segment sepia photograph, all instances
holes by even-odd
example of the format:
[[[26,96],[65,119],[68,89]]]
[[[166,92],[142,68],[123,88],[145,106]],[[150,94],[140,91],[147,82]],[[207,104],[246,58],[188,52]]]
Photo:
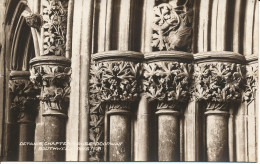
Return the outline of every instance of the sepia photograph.
[[[0,162],[7,162],[132,162],[220,162],[231,163],[235,162],[258,163],[258,121],[259,111],[258,72],[259,34],[259,0],[254,0],[0,0]]]

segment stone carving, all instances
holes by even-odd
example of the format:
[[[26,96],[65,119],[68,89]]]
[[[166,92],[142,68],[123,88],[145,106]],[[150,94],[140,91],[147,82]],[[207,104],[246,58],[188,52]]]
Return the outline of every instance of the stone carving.
[[[44,0],[42,1],[43,9],[43,55],[52,55],[65,56],[66,37],[67,25],[67,18],[68,0]]]
[[[104,140],[104,116],[105,112],[101,105],[101,87],[102,67],[102,63],[94,63],[92,60],[90,70],[90,96],[89,94],[90,100],[89,98],[90,104],[90,121],[89,126],[90,124],[89,137],[90,141],[94,143],[101,142],[105,141]],[[102,146],[93,145],[93,147],[89,152],[89,157],[90,161],[102,161],[104,153],[104,147]]]
[[[144,63],[143,66],[144,71],[143,76],[143,83],[142,81],[143,90],[146,94],[148,99],[151,101],[155,100],[158,102],[157,109],[173,109],[177,110],[180,108],[175,108],[188,100],[189,96],[190,74],[192,70],[192,66],[191,64],[175,62],[154,62],[152,63]]]
[[[56,110],[60,112],[65,113],[67,112],[66,109],[68,107],[70,91],[70,77],[71,71],[70,67],[59,66],[55,65],[42,65],[38,66],[33,66],[30,71],[31,75],[30,78],[32,82],[38,86],[42,86],[42,93],[40,97],[39,96],[40,99],[45,105],[46,110]]]
[[[9,87],[11,95],[11,110],[13,110],[17,116],[18,121],[19,120],[23,120],[24,119],[28,121],[32,121],[37,113],[37,108],[39,104],[38,98],[36,97],[40,94],[40,90],[29,81],[29,79],[20,79],[18,80],[10,80],[9,83]]]
[[[205,100],[209,102],[207,108],[209,110],[225,110],[229,102],[241,101],[241,94],[244,86],[243,85],[244,82],[243,75],[245,71],[245,67],[243,65],[232,63],[221,63],[213,62],[211,63],[207,63],[195,64],[194,68],[195,70],[194,74],[195,80],[195,88],[196,90],[195,95],[196,99],[201,100]]]
[[[140,64],[136,64],[130,61],[111,61],[107,62],[92,62],[90,72],[90,129],[89,134],[91,142],[95,143],[104,141],[104,119],[105,109],[110,110],[117,110],[121,109],[125,110],[129,110],[130,104],[131,102],[136,100],[138,93],[137,85],[137,81],[139,74],[139,70]],[[97,145],[93,145],[89,152],[89,156],[91,161],[102,161],[104,153],[104,147]]]
[[[140,65],[139,63],[135,64],[134,62],[126,61],[114,61],[112,62],[102,62],[102,73],[100,81],[100,84],[101,102],[112,102],[131,101],[135,101],[137,97],[138,93],[137,86],[137,81],[138,73]]]
[[[256,62],[255,64],[251,64],[246,66],[246,71],[247,69],[246,76],[246,85],[244,95],[244,100],[247,102],[251,102],[255,97],[254,98],[254,93],[255,93],[258,87],[258,65]]]
[[[35,28],[39,30],[41,27],[43,23],[43,19],[41,15],[39,14],[35,14],[27,12],[29,11],[24,11],[22,15],[25,17],[25,20],[28,26],[31,27]]]
[[[153,30],[153,32],[152,39],[153,37],[152,44],[153,50],[168,50],[186,51],[190,51],[191,44],[192,26],[192,8],[190,2],[190,0],[187,0],[183,3],[163,3],[159,5],[154,7],[154,18],[152,26]]]

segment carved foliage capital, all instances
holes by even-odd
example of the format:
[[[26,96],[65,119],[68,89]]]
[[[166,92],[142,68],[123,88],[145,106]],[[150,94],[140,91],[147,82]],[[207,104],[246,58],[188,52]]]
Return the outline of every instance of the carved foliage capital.
[[[243,76],[245,72],[245,68],[243,65],[232,63],[213,62],[211,63],[205,63],[195,64],[194,68],[195,70],[194,74],[195,84],[195,95],[196,99],[217,102],[225,102],[240,101],[242,97],[241,92],[242,94],[244,80]]]
[[[176,104],[187,101],[189,97],[188,91],[189,91],[190,78],[190,74],[192,70],[192,66],[191,64],[175,62],[154,62],[152,63],[144,63],[143,66],[144,71],[143,75],[143,79],[142,83],[143,91],[147,96],[150,101],[157,100],[158,104],[157,108],[175,108]]]
[[[102,102],[106,102],[117,101],[115,102],[124,101],[133,101],[136,99],[137,95],[137,79],[139,75],[138,74],[140,64],[129,61],[113,61],[109,62],[98,62],[94,65],[92,70],[94,75],[91,79],[91,82],[95,84],[95,88],[96,92],[100,92],[100,97],[99,97]]]
[[[40,89],[31,83],[29,79],[17,79],[13,80],[9,80],[9,88],[11,95],[11,110],[13,110],[17,116],[18,120],[19,120],[30,119],[26,121],[32,121],[37,112],[38,102],[39,102],[37,97],[40,93]]]
[[[66,113],[66,108],[68,107],[70,91],[70,82],[71,68],[69,67],[54,65],[38,65],[36,66],[32,66],[31,70],[30,71],[31,75],[30,78],[32,82],[36,85],[41,87],[42,89],[42,93],[40,97],[40,100],[45,104],[46,110],[57,110],[61,112]]]
[[[43,10],[43,55],[50,55],[65,56],[66,41],[67,21],[68,0],[42,0]]]

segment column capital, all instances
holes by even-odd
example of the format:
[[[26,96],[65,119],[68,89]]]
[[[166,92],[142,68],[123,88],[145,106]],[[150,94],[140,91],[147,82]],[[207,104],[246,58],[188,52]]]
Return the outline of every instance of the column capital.
[[[37,97],[40,93],[40,90],[30,82],[29,78],[30,74],[29,71],[11,71],[10,75],[9,86],[12,98],[11,99],[11,110],[13,110],[17,116],[18,122],[24,123],[28,123],[33,122],[34,119],[38,111],[37,112],[38,101]]]
[[[195,96],[197,100],[202,101],[207,101],[208,107],[207,105],[207,110],[226,110],[229,102],[240,101],[242,100],[242,92],[244,87],[245,63],[245,59],[242,55],[232,52],[227,52],[209,52],[197,54],[194,55],[195,61],[194,69],[195,89]]]
[[[34,58],[30,62],[31,66],[30,70],[31,74],[30,78],[33,83],[42,88],[42,93],[40,97],[41,102],[43,102],[45,106],[44,116],[49,115],[66,116],[69,101],[70,89],[70,77],[71,71],[70,64],[70,60],[64,57],[60,56],[42,56]]]
[[[92,92],[95,92],[100,95],[99,97],[100,101],[107,104],[109,109],[129,109],[130,102],[135,101],[138,96],[138,78],[140,75],[140,63],[137,62],[143,59],[143,55],[140,53],[129,51],[109,51],[107,52],[93,54],[93,58],[95,62],[91,70],[93,71],[90,83],[92,83]]]
[[[178,110],[180,105],[188,101],[189,97],[189,88],[191,77],[192,66],[191,62],[193,58],[191,54],[189,53],[174,51],[170,52],[162,52],[145,54],[145,61],[143,64],[143,71],[142,88],[147,97],[151,101],[157,101],[157,109],[171,109]]]

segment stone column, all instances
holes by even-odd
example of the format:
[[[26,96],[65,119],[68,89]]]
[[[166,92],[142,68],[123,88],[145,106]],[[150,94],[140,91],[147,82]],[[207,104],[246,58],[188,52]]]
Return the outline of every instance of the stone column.
[[[34,58],[30,61],[31,67],[31,75],[30,77],[34,84],[41,87],[41,94],[40,99],[44,107],[42,115],[45,119],[44,120],[44,141],[47,145],[43,145],[47,150],[43,150],[43,159],[46,161],[64,161],[64,155],[65,145],[59,144],[49,145],[51,143],[61,142],[65,142],[65,125],[67,117],[67,111],[69,103],[70,85],[70,60],[64,57],[60,56],[42,56]]]
[[[243,82],[245,70],[244,63],[245,65],[245,60],[243,56],[237,53],[223,51],[225,52],[208,52],[197,54],[196,53],[194,57],[196,62],[195,67],[195,71],[194,75],[195,79],[195,95],[198,100],[206,104],[206,110],[205,114],[206,118],[206,133],[207,161],[212,162],[225,162],[229,161],[228,134],[228,129],[229,107],[230,103],[237,103],[241,102],[241,95],[243,87]]]
[[[147,97],[150,101],[156,101],[157,103],[158,127],[158,161],[180,161],[180,135],[179,116],[181,113],[181,111],[185,109],[185,102],[187,105],[189,97],[188,93],[190,81],[190,75],[192,66],[191,63],[193,59],[192,54],[184,52],[176,51],[167,51],[163,52],[157,52],[145,54],[145,63],[143,63],[143,67],[144,71],[143,76],[143,92],[146,93]]]
[[[49,145],[53,142],[65,142],[65,127],[66,123],[70,89],[70,67],[71,63],[70,59],[65,58],[66,45],[68,2],[68,0],[42,0],[41,5],[41,14],[34,13],[24,13],[25,19],[27,23],[30,27],[35,28],[41,33],[40,40],[42,45],[40,45],[40,56],[35,57],[30,61],[31,69],[31,81],[41,88],[41,94],[40,99],[42,103],[40,117],[39,121],[41,125],[36,127],[36,136],[38,137],[36,142],[43,142],[47,144],[36,148],[43,149],[42,155],[37,154],[41,151],[36,150],[35,156],[37,156],[37,160],[52,161],[64,161],[65,154],[64,154],[66,145],[59,143]]]
[[[34,139],[35,119],[36,113],[37,115],[39,103],[38,102],[37,95],[39,94],[39,90],[30,82],[29,78],[30,74],[29,71],[11,71],[10,75],[10,79],[9,86],[12,99],[11,102],[11,109],[15,113],[19,127],[19,140],[18,145],[19,143],[18,152],[18,160],[21,161],[33,161],[33,153],[34,145],[33,147]]]
[[[140,74],[139,69],[139,65],[138,61],[142,60],[143,56],[141,53],[134,52],[128,51],[108,51],[106,52],[94,54],[93,58],[101,73],[96,72],[95,78],[91,78],[96,80],[92,85],[92,93],[94,88],[102,104],[106,106],[106,112],[108,116],[109,132],[109,140],[110,144],[108,149],[109,151],[109,161],[131,161],[131,122],[131,102],[135,101],[137,97],[138,89],[138,82],[137,80]]]

